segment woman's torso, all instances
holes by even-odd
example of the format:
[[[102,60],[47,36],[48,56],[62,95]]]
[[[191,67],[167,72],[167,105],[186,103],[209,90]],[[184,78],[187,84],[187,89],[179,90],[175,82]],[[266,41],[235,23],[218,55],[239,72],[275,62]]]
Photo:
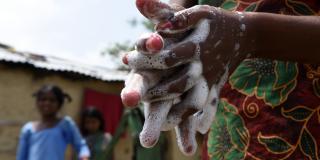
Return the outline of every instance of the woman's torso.
[[[208,146],[208,152],[211,159],[229,159],[233,160],[244,159],[263,159],[267,160],[274,159],[320,159],[320,80],[320,66],[307,64],[261,59],[247,59],[233,72],[221,92],[221,98],[217,113],[216,118],[212,125],[209,135]],[[268,12],[280,14],[297,15],[320,15],[320,0],[229,0],[225,1],[217,0],[213,0],[209,4],[221,5],[221,7],[229,10],[263,12]],[[209,0],[199,0],[204,2]]]

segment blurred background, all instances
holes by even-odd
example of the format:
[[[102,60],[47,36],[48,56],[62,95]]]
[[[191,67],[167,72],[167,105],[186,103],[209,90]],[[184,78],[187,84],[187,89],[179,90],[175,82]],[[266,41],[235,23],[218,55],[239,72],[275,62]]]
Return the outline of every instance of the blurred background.
[[[113,137],[108,150],[114,160],[143,159],[166,159],[170,160],[193,159],[199,159],[200,145],[197,154],[192,157],[186,157],[181,154],[176,144],[174,132],[165,132],[155,149],[146,149],[141,147],[138,141],[138,135],[143,123],[143,117],[140,109],[130,110],[123,108],[119,95],[128,71],[121,63],[121,53],[132,49],[135,40],[144,32],[151,32],[153,26],[141,16],[136,8],[134,0],[113,1],[108,0],[0,0],[0,111],[0,160],[14,160],[15,158],[20,129],[26,122],[39,119],[38,114],[31,94],[44,84],[50,83],[58,85],[71,95],[73,101],[65,106],[62,112],[63,115],[69,115],[78,122],[81,110],[86,107],[93,106],[103,113],[106,123],[106,132],[110,133]],[[66,154],[66,159],[71,159],[72,155],[71,147]],[[198,141],[201,142],[201,136]]]

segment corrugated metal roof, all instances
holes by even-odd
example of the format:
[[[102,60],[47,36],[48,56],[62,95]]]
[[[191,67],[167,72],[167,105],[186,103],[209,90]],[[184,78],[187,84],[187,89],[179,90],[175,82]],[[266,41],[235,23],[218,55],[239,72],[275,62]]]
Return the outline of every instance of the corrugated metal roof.
[[[104,67],[98,66],[94,66],[86,64],[82,64],[78,62],[51,56],[46,56],[25,52],[20,52],[13,49],[12,47],[0,44],[0,61],[3,61],[16,63],[29,64],[35,67],[35,68],[44,69],[52,71],[73,72],[84,76],[93,78],[98,79],[104,81],[124,81],[128,73],[127,71],[112,70]]]

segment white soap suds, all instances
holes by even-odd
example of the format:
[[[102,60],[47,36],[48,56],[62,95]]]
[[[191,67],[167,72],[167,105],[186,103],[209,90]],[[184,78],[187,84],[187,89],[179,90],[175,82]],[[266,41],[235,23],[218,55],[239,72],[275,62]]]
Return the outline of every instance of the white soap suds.
[[[239,42],[238,44],[237,42],[234,47],[234,51],[235,51],[239,50],[240,46]]]
[[[167,100],[169,101],[164,101],[156,103],[151,104],[149,103],[144,103],[145,108],[144,112],[145,114],[145,118],[146,118],[144,123],[143,128],[140,134],[140,141],[141,145],[147,148],[153,147],[156,143],[160,135],[161,129],[161,127],[166,118],[169,111],[172,105],[173,100]]]
[[[181,98],[179,97],[175,98],[174,97],[173,104],[174,105],[175,105],[181,102]]]
[[[208,131],[213,120],[215,116],[217,108],[219,97],[220,91],[227,80],[228,78],[228,67],[227,67],[225,72],[218,83],[219,84],[215,84],[211,87],[206,103],[206,107],[204,107],[202,112],[196,114],[194,115],[198,117],[197,131],[198,131],[203,134],[204,134]],[[216,101],[214,104],[211,102]]]
[[[165,69],[169,67],[165,65],[165,59],[168,55],[169,51],[163,51],[157,54],[153,55],[145,55],[140,53],[135,50],[133,51],[131,51],[128,55],[127,53],[128,66],[133,69],[139,68],[140,69],[146,69],[150,68],[161,69]]]
[[[185,122],[181,122],[183,123],[176,127],[175,126],[176,135],[178,146],[180,150],[184,155],[189,156],[193,155],[195,152],[197,148],[197,142],[195,138],[196,132],[195,127],[196,129],[196,125],[190,116]]]
[[[220,46],[221,41],[222,40],[218,40],[214,45],[215,49],[219,44]]]
[[[125,86],[121,92],[121,98],[124,99],[125,95],[126,95],[131,92],[138,92],[142,98],[143,97],[144,97],[148,89],[157,84],[162,78],[164,76],[167,74],[173,72],[171,71],[167,72],[169,73],[161,72],[154,72],[142,71],[138,71],[133,69],[129,74],[126,80],[125,81]]]
[[[145,82],[144,76],[143,78],[140,74],[134,73],[137,71],[133,70],[129,73],[129,75],[125,82],[125,87],[126,88],[122,89],[121,94],[120,93],[122,99],[127,99],[124,97],[130,93],[134,92],[138,92],[140,95],[144,95],[150,83],[149,84],[146,80]]]
[[[216,60],[218,60],[222,57],[220,56],[222,55],[218,54],[217,53]]]
[[[184,13],[185,11],[186,10],[181,10],[179,11],[174,13],[174,17],[182,16],[181,17],[183,18],[180,20],[185,21],[187,20],[187,18]]]
[[[187,37],[184,41],[188,42],[190,41],[196,44],[198,44],[205,41],[207,38],[210,32],[210,21],[208,20],[201,20],[198,24],[195,30],[195,31],[192,32],[190,36]]]
[[[216,15],[214,11],[210,11],[210,12],[214,17]]]
[[[203,133],[207,132],[216,112],[217,104],[212,102],[218,101],[218,96],[223,84],[226,82],[228,73],[228,64],[226,67],[226,71],[220,80],[218,84],[211,86],[210,91],[206,81],[202,74],[203,74],[203,64],[198,60],[194,61],[191,61],[187,74],[189,78],[186,83],[185,91],[189,90],[187,94],[181,102],[179,97],[181,93],[174,94],[168,93],[168,90],[164,88],[156,90],[150,94],[154,96],[160,95],[158,96],[167,95],[162,97],[161,102],[153,102],[152,107],[149,101],[145,103],[145,122],[139,138],[141,143],[144,147],[152,147],[157,142],[161,130],[169,130],[175,128],[179,149],[186,155],[191,155],[195,153],[197,147],[197,143],[195,139],[196,131]],[[166,48],[160,52],[151,56],[147,56],[135,51],[129,54],[127,57],[130,67],[136,69],[147,69],[151,68],[160,69],[167,69],[168,67],[165,63],[165,59],[169,56],[176,59],[176,53],[170,53],[171,47],[166,46]],[[193,33],[182,42],[193,42],[196,46],[195,53],[196,57],[194,58],[200,57],[201,49],[199,44],[207,40],[210,32],[210,20],[202,20],[197,25]],[[131,84],[134,82],[124,82],[129,86],[145,86],[140,89],[146,91],[151,87],[143,83],[149,82],[152,80],[141,80],[136,84]],[[198,111],[194,114],[189,116],[186,120],[182,122],[182,118],[184,111],[189,108],[192,108]],[[172,109],[174,103],[174,107],[179,107],[175,113],[168,112]],[[234,47],[235,51],[239,50],[241,44],[237,43]],[[218,47],[223,40],[218,40],[213,47]],[[222,55],[218,54],[215,59],[220,59]],[[245,27],[241,25],[240,29],[245,31]],[[211,52],[207,50],[203,53],[208,54]],[[134,79],[132,74],[130,79]],[[154,85],[159,83],[153,83]]]
[[[174,112],[170,112],[165,123],[163,125],[161,129],[166,131],[167,130],[173,129],[176,126],[181,122],[181,117],[184,112],[188,109],[193,108],[193,109],[202,110],[203,106],[204,108],[206,103],[208,92],[209,94],[209,89],[205,80],[204,77],[201,76],[196,86],[195,86],[191,89],[190,90],[187,95],[183,100],[182,102],[175,106],[173,107],[179,108]]]
[[[243,21],[242,20],[244,17],[243,12],[240,12],[238,11],[236,12],[239,17],[239,21]]]
[[[195,61],[191,63],[189,67],[189,69],[187,73],[188,76],[194,79],[195,79],[199,78],[203,71],[203,67],[202,69],[203,66],[201,61]]]
[[[155,13],[151,13],[150,14],[148,5],[144,5],[146,6],[143,6],[143,10],[144,14],[149,15],[157,15],[163,17],[167,17],[171,14],[173,14],[173,11],[167,8],[159,8],[159,6],[156,10],[159,12]],[[156,18],[158,17],[152,16],[148,18],[155,24],[158,24],[159,22],[160,21]]]
[[[241,27],[240,28],[243,33],[246,29],[246,25],[245,24],[241,24]]]
[[[182,89],[185,91],[186,91],[193,87],[199,80],[199,78],[202,74],[202,63],[199,61],[194,61],[188,66],[188,70],[186,74],[187,76],[188,74],[188,78],[186,82],[185,88]],[[147,96],[148,97],[147,99],[151,102],[163,100],[166,100],[175,98],[181,95],[181,93],[168,93],[168,88],[169,90],[170,85],[167,85],[162,88],[157,87],[150,91]],[[158,97],[154,97],[155,96],[160,96]],[[152,99],[149,99],[151,98],[152,96]]]
[[[153,96],[161,96],[167,94],[168,94],[168,93],[167,89],[163,89],[159,88],[155,90],[153,90],[149,93]]]
[[[201,76],[196,86],[191,90],[190,94],[187,95],[186,100],[184,103],[195,109],[202,109],[204,107],[209,90],[206,82],[203,76]]]
[[[172,58],[176,58],[176,54],[174,52],[170,54]]]
[[[174,111],[175,112],[170,111],[168,114],[166,121],[162,124],[161,129],[161,131],[168,131],[174,129],[174,127],[175,127],[182,121],[181,117],[186,110],[185,106],[179,105],[174,106],[176,107],[180,107],[179,109]]]
[[[145,55],[138,52],[136,50],[131,52],[127,54],[128,66],[131,68],[136,69],[134,68],[145,69],[151,68],[158,69],[167,69],[168,67],[165,62],[165,58],[170,55],[170,48],[167,48],[167,50],[163,50],[156,54],[152,55]],[[180,43],[188,42],[192,42],[197,45],[196,50],[196,54],[198,58],[200,54],[200,48],[199,43],[200,43],[206,40],[210,32],[210,27],[209,20],[203,20],[198,23],[198,24],[194,32],[182,42]],[[177,64],[174,65],[178,65],[178,62]]]
[[[159,97],[151,99],[146,99],[150,102],[153,102],[167,100],[173,99],[178,97],[182,94],[180,93],[172,93],[163,95],[160,97]]]

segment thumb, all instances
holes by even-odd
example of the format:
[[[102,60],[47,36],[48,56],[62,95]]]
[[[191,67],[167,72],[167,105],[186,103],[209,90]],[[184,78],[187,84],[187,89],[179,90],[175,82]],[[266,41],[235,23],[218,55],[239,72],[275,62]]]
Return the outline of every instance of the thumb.
[[[155,24],[158,24],[159,22],[166,21],[172,17],[174,16],[174,14],[179,7],[175,6],[171,6],[158,0],[136,0],[136,5],[141,14],[150,20]],[[180,8],[179,10],[181,10]]]
[[[198,24],[201,20],[207,19],[211,19],[211,20],[217,17],[216,14],[220,14],[220,10],[213,7],[205,5],[199,5],[186,9],[182,10],[174,14],[175,15],[166,21],[163,21],[156,26],[156,30],[159,32],[170,34],[171,33],[175,33],[184,32],[192,28]]]

